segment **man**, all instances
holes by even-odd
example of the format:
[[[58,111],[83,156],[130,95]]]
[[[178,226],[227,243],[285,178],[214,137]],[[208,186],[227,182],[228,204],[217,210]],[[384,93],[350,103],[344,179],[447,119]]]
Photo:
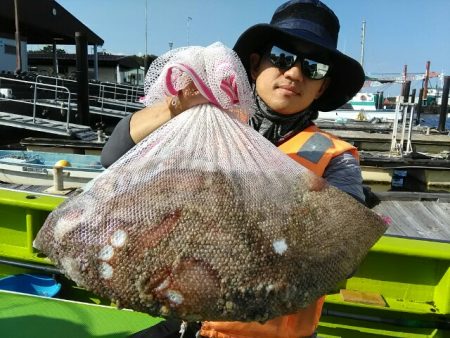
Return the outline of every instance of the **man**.
[[[328,182],[364,203],[362,180],[357,151],[355,147],[317,128],[312,121],[318,116],[318,110],[327,111],[340,107],[358,92],[364,82],[364,71],[358,62],[336,50],[340,22],[332,10],[319,0],[291,0],[280,6],[275,12],[270,24],[258,24],[251,27],[240,36],[234,48],[245,67],[254,90],[257,109],[250,122],[255,129],[292,158],[318,175],[324,177]],[[107,167],[134,145],[174,116],[196,105],[207,101],[190,85],[176,97],[168,98],[166,102],[146,108],[123,120],[119,123],[102,153],[102,163]],[[270,320],[266,323],[220,322],[204,322],[200,331],[201,336],[215,338],[251,337],[266,338],[295,338],[313,335],[318,324],[324,300],[324,296],[299,312]],[[162,325],[177,327],[178,323],[168,322]],[[147,337],[173,337],[153,334]]]

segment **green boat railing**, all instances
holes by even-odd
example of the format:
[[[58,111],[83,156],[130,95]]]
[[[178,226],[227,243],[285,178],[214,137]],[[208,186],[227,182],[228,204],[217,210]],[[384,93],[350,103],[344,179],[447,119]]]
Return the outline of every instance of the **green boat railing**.
[[[9,258],[45,264],[52,264],[49,260],[36,251],[33,247],[33,241],[36,235],[49,213],[65,200],[63,197],[15,191],[6,189],[0,189],[0,257]]]

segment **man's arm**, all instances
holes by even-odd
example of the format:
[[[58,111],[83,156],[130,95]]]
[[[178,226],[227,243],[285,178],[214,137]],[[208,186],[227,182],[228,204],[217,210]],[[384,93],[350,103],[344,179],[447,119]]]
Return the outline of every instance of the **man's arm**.
[[[347,193],[363,204],[365,204],[365,196],[363,190],[361,169],[357,160],[350,153],[346,152],[332,159],[324,172],[323,178],[331,185]]]
[[[103,167],[107,168],[120,158],[124,154],[135,145],[133,140],[130,135],[130,122],[132,115],[129,115],[118,122],[109,138],[107,142],[104,146],[101,153],[101,163]]]
[[[106,168],[116,161],[136,144],[175,116],[197,105],[203,104],[209,102],[198,92],[193,83],[191,83],[182,90],[178,91],[178,96],[165,98],[162,102],[157,103],[136,112],[132,115],[121,120],[116,126],[104,147],[101,156],[101,163]]]
[[[101,155],[101,163],[106,168],[108,167],[116,161],[136,144],[172,118],[172,113],[165,102],[159,103],[151,107],[147,107],[138,111],[131,115],[124,118],[117,124],[107,142],[103,148]]]

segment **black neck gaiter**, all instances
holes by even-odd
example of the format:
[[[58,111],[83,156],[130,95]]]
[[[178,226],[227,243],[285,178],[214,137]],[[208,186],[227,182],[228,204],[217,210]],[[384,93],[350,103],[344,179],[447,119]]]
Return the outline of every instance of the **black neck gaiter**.
[[[310,109],[295,114],[287,115],[279,114],[268,107],[259,96],[255,92],[256,109],[254,114],[250,120],[250,125],[262,135],[274,144],[277,145],[292,136],[311,125],[313,119],[317,118],[317,112]]]

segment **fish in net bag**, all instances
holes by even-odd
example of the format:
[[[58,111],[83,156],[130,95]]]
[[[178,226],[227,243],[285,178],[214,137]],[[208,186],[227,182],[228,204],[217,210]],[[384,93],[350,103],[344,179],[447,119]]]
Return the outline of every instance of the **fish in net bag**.
[[[91,182],[84,192],[68,200],[50,214],[35,240],[35,245],[80,286],[106,297],[123,307],[159,316],[168,316],[192,321],[199,320],[261,321],[297,311],[331,290],[355,270],[370,248],[385,231],[386,225],[379,216],[346,194],[336,189],[283,153],[246,123],[253,108],[252,92],[244,69],[236,54],[218,42],[207,47],[189,47],[173,50],[151,63],[146,79],[146,105],[153,105],[192,83],[211,102],[190,109],[172,119],[147,137]]]

